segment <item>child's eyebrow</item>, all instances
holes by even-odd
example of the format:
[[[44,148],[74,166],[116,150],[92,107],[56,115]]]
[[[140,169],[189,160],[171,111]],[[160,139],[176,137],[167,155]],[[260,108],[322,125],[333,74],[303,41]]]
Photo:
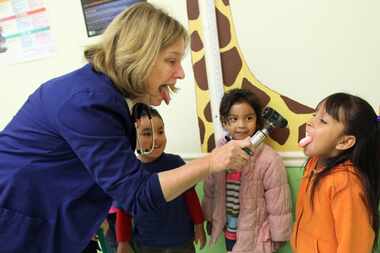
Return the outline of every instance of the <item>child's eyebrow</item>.
[[[254,116],[257,114],[253,112],[253,113],[244,114],[243,116]],[[236,117],[239,115],[235,114],[228,114],[229,117],[233,116]]]

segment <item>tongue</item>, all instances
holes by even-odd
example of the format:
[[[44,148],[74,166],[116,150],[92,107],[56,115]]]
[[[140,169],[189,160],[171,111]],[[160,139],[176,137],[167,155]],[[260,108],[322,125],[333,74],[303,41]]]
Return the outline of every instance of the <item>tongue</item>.
[[[299,141],[299,146],[303,148],[304,147],[310,143],[311,143],[312,139],[312,137],[310,136],[306,136]]]
[[[169,90],[167,86],[163,86],[165,87],[161,87],[160,90],[160,94],[162,98],[165,102],[168,105],[171,99],[169,94]]]

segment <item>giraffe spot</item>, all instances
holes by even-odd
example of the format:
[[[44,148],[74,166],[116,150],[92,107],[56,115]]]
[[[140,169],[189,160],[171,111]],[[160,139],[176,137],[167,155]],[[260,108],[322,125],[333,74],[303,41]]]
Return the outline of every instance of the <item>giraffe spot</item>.
[[[203,44],[201,39],[197,31],[194,31],[191,35],[191,50],[196,52],[202,49],[203,48]]]
[[[211,134],[209,138],[208,137],[207,147],[207,151],[210,152],[215,148],[215,141],[214,134],[215,133]]]
[[[208,122],[212,122],[212,115],[211,108],[211,104],[212,103],[208,102],[204,110],[204,114],[205,118]]]
[[[270,137],[279,144],[283,146],[289,137],[289,128],[274,128],[270,133]]]
[[[270,98],[266,93],[259,89],[250,82],[245,78],[244,77],[242,85],[242,89],[248,90],[252,92],[257,96],[260,101],[259,101],[262,107],[264,107],[269,103],[270,99]]]
[[[236,47],[233,48],[225,52],[221,53],[222,71],[223,75],[224,85],[229,86],[233,85],[233,84],[237,77],[242,67],[242,62]]]
[[[229,0],[222,0],[222,1],[226,7],[227,6],[229,5]]]
[[[199,116],[198,118],[198,123],[200,135],[200,139],[201,143],[204,143],[205,133],[205,126],[201,118]]]
[[[290,110],[297,114],[305,114],[314,112],[314,109],[311,108],[300,103],[296,101],[291,99],[288,97],[281,95],[281,97],[286,104]]]
[[[304,136],[305,138],[306,130],[306,123],[302,124],[300,127],[299,125],[298,132],[298,143]]]
[[[196,0],[187,0],[187,12],[189,20],[194,20],[198,18],[199,16],[199,8],[198,1]]]
[[[226,45],[227,46],[231,39],[231,35],[230,24],[228,18],[224,15],[217,9],[216,10],[216,18],[218,30],[219,47],[223,49]]]
[[[202,57],[202,59],[197,62],[193,65],[194,75],[194,77],[197,83],[199,88],[203,90],[208,90],[208,81],[207,77],[206,66],[204,57]]]

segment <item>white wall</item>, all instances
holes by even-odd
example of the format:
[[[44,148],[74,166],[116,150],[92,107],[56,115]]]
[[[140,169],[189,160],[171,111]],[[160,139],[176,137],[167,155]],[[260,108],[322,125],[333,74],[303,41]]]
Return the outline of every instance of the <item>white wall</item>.
[[[372,104],[377,112],[380,101],[380,35],[379,31],[380,19],[380,1],[372,0],[329,0],[307,1],[302,0],[274,1],[248,0],[250,1],[230,1],[234,20],[237,31],[239,44],[252,71],[262,83],[279,92],[313,107],[325,96],[334,92],[341,91],[349,92],[361,96]]]
[[[380,8],[380,1],[371,0],[305,1],[300,0],[282,1],[268,1],[250,0],[248,1],[231,1],[234,16],[238,26],[239,42],[254,73],[261,81],[272,88],[312,106],[328,93],[342,89],[359,94],[370,101],[376,108],[380,102],[378,96],[380,89],[380,35],[377,27],[380,22],[380,16],[375,14]],[[17,111],[30,93],[43,82],[51,78],[68,72],[83,65],[82,53],[84,45],[92,41],[87,38],[80,1],[74,0],[63,1],[46,0],[53,34],[56,44],[56,55],[42,60],[12,65],[0,66],[1,83],[0,102],[0,129],[2,129]],[[196,122],[195,107],[194,82],[189,51],[183,62],[187,78],[179,82],[180,92],[173,99],[169,107],[164,105],[159,108],[165,120],[168,138],[168,151],[178,153],[200,153],[198,126]],[[187,27],[186,0],[152,0],[151,2],[163,7]]]
[[[170,106],[162,105],[158,108],[163,115],[168,139],[167,151],[176,153],[180,153],[186,156],[193,156],[193,154],[201,153],[200,144],[200,140],[196,112],[195,82],[192,69],[191,56],[191,52],[189,48],[183,61],[183,65],[186,75],[185,79],[179,81],[177,86],[180,90],[172,99]],[[186,4],[186,0],[150,0],[148,1],[161,7],[182,23],[186,27],[188,27]]]

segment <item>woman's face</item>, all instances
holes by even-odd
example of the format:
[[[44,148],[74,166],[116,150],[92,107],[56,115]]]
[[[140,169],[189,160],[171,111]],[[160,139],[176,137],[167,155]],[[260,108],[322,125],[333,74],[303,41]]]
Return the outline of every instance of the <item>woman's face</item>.
[[[158,116],[153,116],[150,123],[149,118],[145,116],[141,118],[137,131],[138,136],[140,145],[137,148],[145,150],[150,150],[153,148],[151,153],[140,155],[140,159],[144,162],[151,162],[159,158],[164,151],[167,141],[163,122]],[[153,129],[151,128],[153,124]],[[154,142],[154,146],[152,146]]]
[[[252,136],[255,131],[257,126],[256,123],[257,117],[255,112],[253,108],[246,102],[236,103],[232,105],[227,118],[227,124],[223,126],[225,127],[231,137],[236,140],[240,140],[244,139],[249,136]]]
[[[170,99],[170,90],[174,92],[177,79],[183,79],[185,76],[184,71],[182,67],[181,62],[185,52],[185,44],[183,39],[179,39],[178,41],[167,47],[161,50],[157,58],[153,64],[152,70],[150,74],[147,79],[146,85],[147,85],[148,100],[147,103],[156,106],[160,105],[163,100],[169,105]]]

